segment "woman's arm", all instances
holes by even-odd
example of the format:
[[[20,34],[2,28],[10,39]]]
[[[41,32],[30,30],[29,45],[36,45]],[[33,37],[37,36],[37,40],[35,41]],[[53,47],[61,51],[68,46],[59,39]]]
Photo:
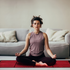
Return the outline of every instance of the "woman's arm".
[[[54,56],[53,54],[49,47],[48,38],[47,34],[45,33],[44,32],[45,42],[45,47],[47,52],[52,58],[56,58],[56,53]]]
[[[17,56],[19,56],[24,53],[27,52],[29,45],[29,41],[30,33],[28,33],[26,37],[26,41],[24,49],[19,53],[14,54]]]

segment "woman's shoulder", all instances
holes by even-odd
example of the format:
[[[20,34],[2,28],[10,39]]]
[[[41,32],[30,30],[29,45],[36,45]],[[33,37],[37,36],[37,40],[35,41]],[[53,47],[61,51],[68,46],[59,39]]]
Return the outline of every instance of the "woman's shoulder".
[[[31,32],[27,34],[30,40],[30,36],[32,32]]]
[[[43,33],[44,39],[47,35],[44,31]]]

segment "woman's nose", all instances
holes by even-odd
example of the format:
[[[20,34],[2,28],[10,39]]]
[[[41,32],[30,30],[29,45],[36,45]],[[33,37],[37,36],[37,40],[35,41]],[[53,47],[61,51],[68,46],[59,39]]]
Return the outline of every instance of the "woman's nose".
[[[38,26],[37,24],[36,27]]]

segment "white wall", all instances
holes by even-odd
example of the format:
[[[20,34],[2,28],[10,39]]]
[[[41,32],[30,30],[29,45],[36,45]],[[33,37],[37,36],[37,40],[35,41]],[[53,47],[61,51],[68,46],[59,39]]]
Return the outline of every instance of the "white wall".
[[[43,17],[43,21],[44,25],[43,23],[42,28],[46,28],[50,27],[48,28],[66,29],[70,30],[70,0],[0,0],[0,28],[30,28],[31,23],[31,19],[34,14],[36,16],[41,15],[42,19]]]

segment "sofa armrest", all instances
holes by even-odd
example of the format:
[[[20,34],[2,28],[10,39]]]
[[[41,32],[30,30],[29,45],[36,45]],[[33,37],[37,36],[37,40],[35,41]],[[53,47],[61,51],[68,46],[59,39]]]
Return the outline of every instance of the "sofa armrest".
[[[67,33],[65,36],[65,42],[69,44],[69,57],[70,55],[70,33]]]
[[[65,36],[65,42],[69,44],[70,46],[70,33],[67,33]]]

